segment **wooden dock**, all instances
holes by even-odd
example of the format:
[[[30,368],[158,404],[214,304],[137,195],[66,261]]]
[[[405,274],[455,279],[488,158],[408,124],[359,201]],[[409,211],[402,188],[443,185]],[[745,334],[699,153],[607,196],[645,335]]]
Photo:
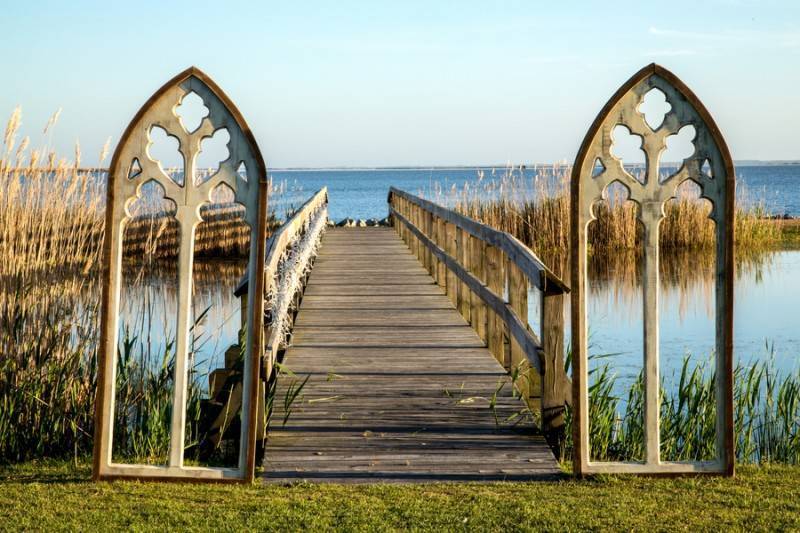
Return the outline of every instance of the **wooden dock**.
[[[507,373],[397,234],[390,228],[336,228],[326,234],[302,302],[284,364],[296,375],[279,376],[265,458],[264,481],[405,482],[480,480],[525,480],[557,477],[561,471],[549,447],[526,417],[524,402],[512,394],[512,383]],[[295,402],[284,426],[286,391],[306,378],[310,378]]]

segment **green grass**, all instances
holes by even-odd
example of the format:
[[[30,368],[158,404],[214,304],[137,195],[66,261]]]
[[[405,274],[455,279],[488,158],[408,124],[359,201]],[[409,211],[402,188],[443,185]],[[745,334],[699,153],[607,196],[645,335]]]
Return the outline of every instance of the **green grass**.
[[[779,466],[741,467],[737,478],[681,478],[669,479],[614,477],[580,481],[569,478],[556,482],[349,486],[337,485],[246,486],[121,482],[92,484],[86,464],[76,469],[65,463],[29,463],[0,469],[0,529],[53,530],[133,529],[254,530],[338,529],[347,530],[588,530],[732,530],[800,529],[800,467]]]

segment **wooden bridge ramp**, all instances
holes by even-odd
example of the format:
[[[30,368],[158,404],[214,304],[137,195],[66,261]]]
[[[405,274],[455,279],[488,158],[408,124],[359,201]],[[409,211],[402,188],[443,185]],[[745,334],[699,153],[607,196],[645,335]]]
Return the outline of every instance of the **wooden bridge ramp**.
[[[264,480],[268,481],[401,482],[470,480],[522,480],[556,476],[560,469],[544,438],[535,433],[522,401],[513,395],[511,379],[396,233],[390,228],[336,228],[327,232],[307,287],[284,364],[296,375],[279,376],[272,423],[266,449]],[[291,411],[285,424],[287,390],[297,385],[310,376],[297,399],[287,408]]]

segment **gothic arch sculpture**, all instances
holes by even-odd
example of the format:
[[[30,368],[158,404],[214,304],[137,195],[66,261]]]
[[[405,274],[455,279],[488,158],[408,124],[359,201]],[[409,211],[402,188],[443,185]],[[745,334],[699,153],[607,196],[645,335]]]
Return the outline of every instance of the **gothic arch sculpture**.
[[[268,192],[266,167],[254,137],[239,111],[223,91],[206,74],[192,66],[167,82],[141,108],[125,130],[114,153],[109,171],[104,249],[102,317],[95,422],[93,478],[100,479],[130,477],[143,478],[242,481],[253,479],[255,467],[255,414],[257,406],[258,374],[263,341],[263,313],[254,311],[263,309],[263,290],[267,197]],[[173,399],[168,462],[165,466],[119,464],[112,462],[112,447],[123,233],[130,216],[128,206],[150,180],[157,182],[177,207],[176,217],[180,230],[180,247],[178,257],[178,299]],[[201,221],[200,206],[210,202],[212,190],[223,184],[233,190],[234,200],[245,207],[244,220],[250,225],[250,250],[247,270],[249,278],[257,280],[250,287],[244,368],[244,388],[241,417],[241,433],[238,468],[208,468],[183,466],[189,343],[191,322],[192,282],[195,230]],[[147,151],[152,143],[150,132],[153,126],[159,127],[178,140],[184,171],[182,183],[168,175]],[[196,163],[202,141],[225,128],[231,137],[227,145],[230,156],[204,182],[196,178]],[[185,97],[193,92],[201,98],[209,111],[194,131],[188,131],[175,111]],[[243,163],[246,170],[246,178],[238,172]]]
[[[733,328],[734,220],[735,177],[732,160],[726,144],[711,116],[701,102],[683,82],[663,67],[652,64],[633,75],[612,97],[601,111],[585,136],[573,166],[571,180],[572,345],[574,350],[573,385],[573,404],[574,472],[578,475],[601,473],[635,473],[658,474],[709,473],[734,475],[732,338]],[[713,206],[710,217],[715,223],[716,249],[716,460],[669,463],[660,459],[659,406],[659,336],[658,332],[659,266],[659,226],[664,217],[664,204],[674,197],[679,186],[687,180],[695,182]],[[643,302],[645,403],[644,423],[645,457],[643,462],[595,462],[591,460],[589,441],[586,285],[587,267],[587,227],[594,218],[593,205],[603,197],[608,187],[619,182],[629,191],[629,199],[637,203],[639,221],[644,230]],[[612,152],[612,130],[621,125],[641,138],[645,158],[644,180],[637,179]],[[694,152],[684,159],[678,170],[665,178],[659,176],[659,161],[666,147],[666,139],[687,125],[695,127]],[[653,89],[661,90],[671,108],[657,127],[651,127],[639,109],[646,94]]]

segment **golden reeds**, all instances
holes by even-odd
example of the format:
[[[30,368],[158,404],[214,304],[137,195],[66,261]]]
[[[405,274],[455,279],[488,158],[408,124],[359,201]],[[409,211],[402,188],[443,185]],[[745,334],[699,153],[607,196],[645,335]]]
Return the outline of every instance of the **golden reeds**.
[[[448,189],[436,185],[428,194],[434,201],[452,207],[468,216],[502,230],[512,233],[543,257],[551,257],[555,254],[562,254],[569,249],[569,179],[571,168],[567,166],[555,166],[538,169],[532,175],[520,168],[510,167],[504,170],[501,175],[486,180],[484,173],[479,173],[477,182],[467,183],[460,187],[452,186]],[[689,186],[681,186],[676,198],[665,206],[665,218],[661,225],[660,242],[662,249],[712,249],[715,239],[713,221],[708,218],[712,205],[706,200],[699,198],[698,191]],[[596,220],[590,224],[588,240],[593,253],[604,253],[616,250],[636,250],[641,240],[641,229],[637,219],[636,204],[627,200],[623,190],[609,190],[609,198],[595,206]],[[762,203],[744,205],[739,203],[736,210],[736,240],[740,250],[773,246],[781,243],[781,226],[766,218],[767,211]]]
[[[0,407],[0,462],[84,453],[91,447],[93,406],[97,363],[98,322],[101,288],[99,279],[105,208],[105,177],[102,172],[80,170],[81,146],[76,142],[74,162],[59,157],[48,147],[33,150],[27,137],[17,142],[22,116],[18,107],[12,114],[4,131],[0,153]],[[142,262],[177,254],[178,237],[172,220],[158,199],[147,198],[142,210],[135,213],[126,230],[125,256]],[[240,257],[246,253],[250,233],[242,218],[242,208],[231,204],[232,198],[223,197],[201,210],[205,222],[197,229],[197,254]],[[49,118],[43,133],[51,135],[60,112]],[[134,265],[126,264],[126,279],[139,279]],[[108,155],[108,141],[99,155],[102,162]],[[198,264],[194,277],[203,276],[202,262]],[[218,281],[221,268],[215,267],[211,274]]]

